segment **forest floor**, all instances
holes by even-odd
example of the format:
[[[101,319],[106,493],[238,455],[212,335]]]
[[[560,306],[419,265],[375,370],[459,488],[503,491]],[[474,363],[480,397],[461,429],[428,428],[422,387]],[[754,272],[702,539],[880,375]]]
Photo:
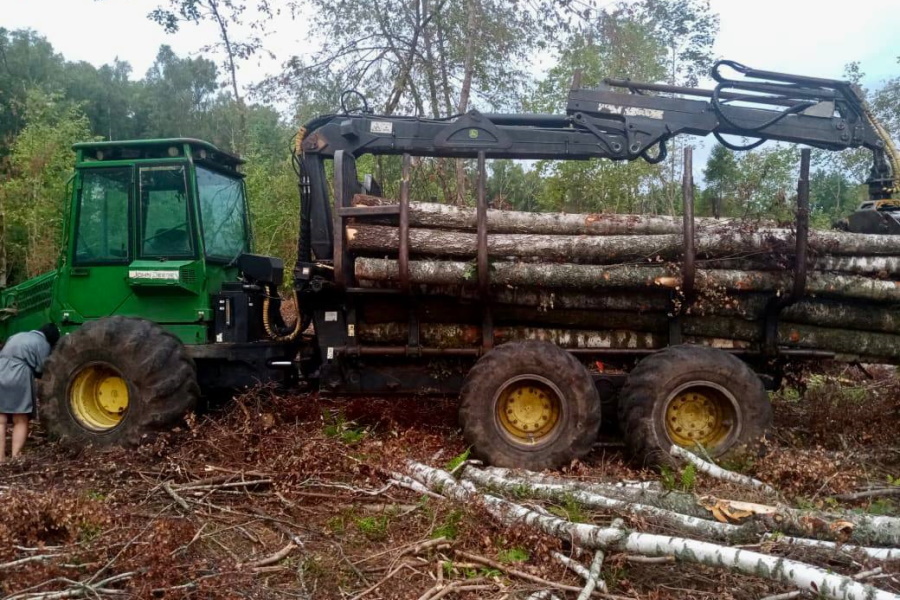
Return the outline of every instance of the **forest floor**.
[[[412,398],[323,398],[316,394],[280,395],[267,388],[250,391],[222,409],[189,419],[188,425],[136,450],[65,450],[47,441],[37,425],[22,460],[0,466],[0,595],[9,598],[127,597],[144,598],[398,598],[522,598],[549,586],[524,579],[522,572],[558,584],[581,587],[583,582],[550,556],[552,549],[571,554],[564,542],[525,527],[508,527],[495,523],[482,506],[437,499],[388,484],[391,471],[403,471],[403,461],[411,458],[442,469],[457,463],[467,450],[456,424],[456,401]],[[854,367],[808,378],[803,396],[794,387],[774,396],[775,424],[766,456],[730,467],[752,475],[778,488],[796,507],[848,508],[875,514],[900,514],[900,496],[842,501],[836,497],[872,486],[886,487],[900,483],[900,387],[893,372],[880,372],[871,380]],[[683,563],[635,564],[624,555],[610,554],[601,573],[614,597],[639,599],[714,598],[747,600],[792,590],[761,579]],[[563,475],[578,481],[661,480],[660,473],[631,465],[614,435],[603,437],[593,454],[563,470]],[[816,559],[832,571],[850,575],[881,565],[878,587],[900,593],[900,565],[837,554]],[[682,490],[756,502],[752,492],[676,470],[663,473],[663,485]],[[570,520],[608,525],[611,514],[588,510],[572,501],[543,507]],[[808,558],[809,550],[791,548],[775,552],[795,558]],[[471,555],[494,560],[496,569],[471,560]],[[558,598],[576,598],[577,592],[557,590]]]

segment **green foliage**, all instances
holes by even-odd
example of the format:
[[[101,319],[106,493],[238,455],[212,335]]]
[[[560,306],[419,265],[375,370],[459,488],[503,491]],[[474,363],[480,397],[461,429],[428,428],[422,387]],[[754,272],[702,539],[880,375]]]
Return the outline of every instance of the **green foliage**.
[[[550,506],[547,510],[552,514],[576,523],[587,522],[588,516],[583,507],[572,495],[566,494],[563,498],[562,504]]]
[[[434,538],[445,538],[449,540],[455,539],[459,531],[459,526],[465,514],[460,510],[455,509],[448,513],[443,520],[433,531],[431,537]]]
[[[893,500],[886,498],[879,498],[871,501],[862,511],[871,515],[892,515],[897,514],[897,505]]]
[[[530,559],[530,555],[528,551],[520,547],[513,547],[515,548],[505,549],[498,552],[498,557],[500,562],[507,563],[525,562]]]
[[[0,182],[0,212],[3,216],[2,230],[4,243],[0,257],[0,284],[14,283],[53,269],[58,259],[67,197],[67,182],[74,160],[73,143],[91,138],[89,123],[80,107],[64,100],[58,95],[35,89],[26,96],[25,119],[27,123],[12,143],[6,167],[5,181]]]
[[[449,461],[444,467],[446,471],[452,472],[465,462],[467,460],[468,460],[471,452],[471,448],[467,448],[464,452],[456,456]]]
[[[323,432],[326,436],[338,439],[344,443],[351,445],[357,443],[363,439],[368,435],[368,430],[357,426],[351,421],[346,421],[343,415],[339,412],[332,413],[325,411],[322,416],[325,423],[323,428]]]
[[[661,482],[665,490],[672,491],[691,492],[695,488],[697,472],[696,467],[692,464],[688,464],[676,474],[670,466],[664,465],[660,467]]]
[[[693,464],[689,464],[681,471],[680,478],[680,483],[682,491],[689,492],[694,489],[696,482],[696,468]]]
[[[344,517],[340,515],[337,515],[330,518],[326,521],[326,526],[332,533],[337,534],[342,534],[345,530],[346,526]]]
[[[364,534],[369,539],[373,541],[379,541],[386,538],[389,519],[387,516],[370,516],[355,519],[355,523],[360,532]]]

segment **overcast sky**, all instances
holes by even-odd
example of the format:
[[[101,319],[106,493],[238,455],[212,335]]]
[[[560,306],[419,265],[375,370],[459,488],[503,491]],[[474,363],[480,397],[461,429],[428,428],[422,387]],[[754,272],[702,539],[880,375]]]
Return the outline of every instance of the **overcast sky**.
[[[720,15],[720,32],[714,46],[719,57],[738,61],[755,68],[829,78],[842,78],[846,63],[861,61],[866,86],[876,87],[885,79],[900,74],[900,0],[859,0],[831,4],[822,0],[711,0],[712,9]],[[166,35],[161,27],[147,19],[147,13],[160,4],[159,0],[0,0],[0,26],[11,29],[30,28],[45,36],[68,60],[84,60],[98,66],[119,58],[132,64],[134,78],[142,78],[151,65],[161,44],[170,44],[179,55],[197,54],[202,46],[217,39],[217,33],[210,23],[200,26],[187,25],[176,35]],[[308,27],[301,15],[295,20],[283,14],[272,25],[265,44],[276,58],[261,57],[241,66],[239,81],[245,86],[277,72],[283,61],[295,54],[305,54]],[[694,176],[702,180],[702,169],[714,142],[694,139],[698,146]]]
[[[845,64],[854,60],[862,62],[867,84],[871,85],[900,72],[897,58],[900,53],[900,0],[858,0],[831,4],[822,0],[711,0],[712,7],[721,17],[721,26],[715,49],[719,55],[758,68],[824,77],[840,78]],[[0,26],[8,28],[31,28],[43,35],[69,60],[84,60],[99,66],[117,57],[132,63],[135,78],[142,77],[152,63],[160,43],[170,44],[180,54],[196,53],[203,44],[215,38],[216,32],[209,27],[186,26],[177,35],[166,35],[159,26],[147,19],[146,14],[159,4],[157,0],[0,0]],[[273,25],[267,45],[276,55],[276,59],[242,66],[241,78],[248,84],[276,71],[280,62],[293,54],[304,52],[306,23],[282,15]]]

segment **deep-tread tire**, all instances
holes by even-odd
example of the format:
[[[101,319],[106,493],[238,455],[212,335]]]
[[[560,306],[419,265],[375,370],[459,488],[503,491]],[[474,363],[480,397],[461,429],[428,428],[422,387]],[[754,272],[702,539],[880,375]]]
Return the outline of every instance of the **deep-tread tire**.
[[[645,358],[631,371],[619,395],[619,423],[626,445],[635,459],[646,465],[670,463],[668,451],[672,444],[665,428],[664,405],[675,390],[692,381],[709,381],[727,390],[736,400],[736,416],[740,426],[730,443],[712,452],[714,458],[734,456],[754,450],[763,439],[772,421],[772,408],[766,391],[760,378],[748,365],[733,355],[718,349],[693,345],[681,345],[668,348]]]
[[[194,363],[179,339],[151,321],[115,316],[86,323],[73,333],[62,337],[44,365],[44,374],[38,382],[38,403],[40,417],[51,437],[73,446],[92,444],[100,446],[111,445],[134,446],[175,423],[195,407],[200,394]],[[100,432],[91,430],[81,425],[72,414],[69,401],[69,387],[73,378],[83,366],[98,362],[108,364],[117,369],[128,386],[129,403],[120,423],[114,428]]]
[[[597,439],[601,418],[600,399],[592,378],[583,365],[570,354],[551,343],[538,341],[506,343],[495,348],[479,359],[469,372],[462,388],[459,418],[465,439],[472,449],[473,455],[495,466],[524,468],[534,470],[558,468],[588,453]],[[525,448],[506,439],[496,415],[496,395],[509,379],[522,375],[536,375],[550,380],[562,393],[562,413],[551,442],[536,449]]]

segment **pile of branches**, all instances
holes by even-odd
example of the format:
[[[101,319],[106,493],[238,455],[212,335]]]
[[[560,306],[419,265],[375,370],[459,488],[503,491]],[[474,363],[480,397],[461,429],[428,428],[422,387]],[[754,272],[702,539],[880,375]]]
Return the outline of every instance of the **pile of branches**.
[[[552,556],[585,579],[578,600],[594,597],[619,598],[609,592],[601,574],[605,558],[616,554],[616,562],[698,565],[768,580],[787,587],[787,591],[766,600],[812,597],[845,600],[899,600],[900,595],[882,588],[898,588],[896,579],[887,566],[900,560],[900,518],[794,508],[782,504],[778,491],[757,480],[725,469],[674,446],[671,456],[692,465],[697,471],[772,498],[772,503],[762,504],[663,490],[654,482],[591,483],[523,471],[464,465],[458,478],[449,472],[414,461],[405,462],[408,478],[451,501],[480,505],[496,522],[515,529],[524,526],[561,539],[571,550],[567,556],[555,551]],[[597,525],[572,521],[546,511],[535,500],[571,503],[611,515],[607,524]],[[832,567],[837,556],[847,557],[859,570],[854,574],[842,575]],[[546,582],[546,587],[528,598],[550,598],[571,588]],[[803,561],[783,556],[800,551]]]
[[[684,251],[682,219],[677,217],[603,214],[555,214],[489,210],[487,246],[490,263],[491,296],[497,341],[544,339],[568,348],[615,348],[654,349],[667,345],[668,317],[681,314],[686,341],[739,349],[756,349],[762,341],[765,318],[792,288],[796,245],[794,230],[773,223],[701,218],[695,224],[696,277],[690,298],[684,295],[680,259]],[[900,300],[900,245],[895,236],[856,234],[834,231],[810,231],[805,297],[781,309],[777,338],[780,346],[830,351],[847,361],[900,363],[900,321],[894,308]],[[409,215],[409,280],[420,294],[477,300],[475,209],[411,201]],[[396,222],[388,218],[350,223],[345,230],[348,248],[355,253],[354,273],[361,286],[396,287],[400,279],[398,255],[401,237]],[[421,342],[434,347],[461,347],[478,343],[481,333],[461,308],[444,312],[422,323]],[[381,319],[360,324],[359,340],[370,343],[404,343],[406,321]],[[357,194],[355,206],[394,204],[392,200]]]

